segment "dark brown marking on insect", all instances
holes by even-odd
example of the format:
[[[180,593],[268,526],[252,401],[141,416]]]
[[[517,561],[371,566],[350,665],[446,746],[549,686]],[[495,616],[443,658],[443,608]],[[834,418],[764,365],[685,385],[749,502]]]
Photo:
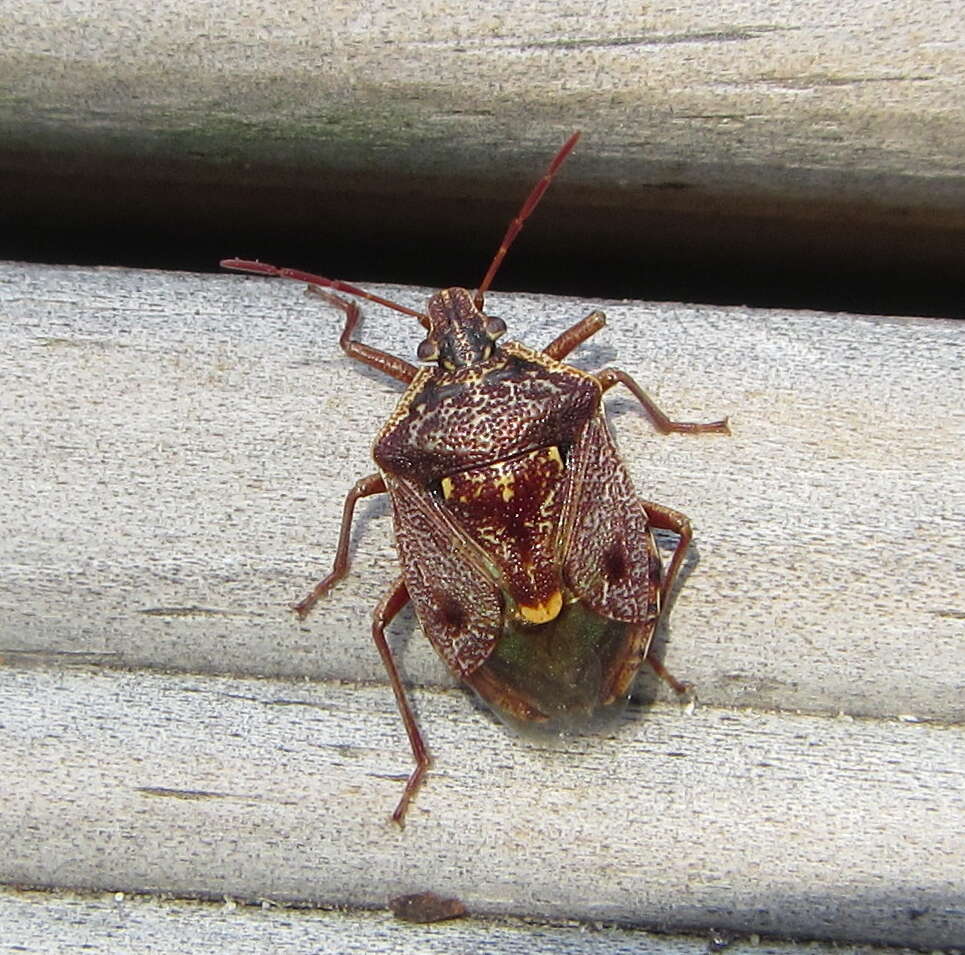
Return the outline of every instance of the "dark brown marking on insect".
[[[446,593],[439,593],[437,597],[439,622],[445,629],[458,632],[466,628],[467,621],[467,614],[462,605]]]
[[[532,366],[517,356],[509,353],[504,353],[502,363],[487,369],[481,377],[486,387],[493,387],[505,381],[517,382],[521,381],[532,372]]]
[[[628,563],[626,551],[621,541],[614,541],[604,552],[602,558],[602,571],[608,582],[612,583],[622,580],[628,572]]]
[[[440,384],[431,381],[416,398],[413,403],[413,409],[419,414],[423,414],[449,402],[456,400],[466,392],[467,388],[473,385],[472,379],[464,381],[456,381]]]

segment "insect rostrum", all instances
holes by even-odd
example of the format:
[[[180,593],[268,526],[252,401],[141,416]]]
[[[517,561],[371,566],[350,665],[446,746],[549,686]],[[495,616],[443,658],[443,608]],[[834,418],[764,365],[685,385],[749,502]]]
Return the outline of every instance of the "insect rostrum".
[[[301,618],[347,573],[349,540],[355,503],[364,496],[389,493],[402,572],[374,613],[372,633],[392,685],[416,763],[392,819],[400,823],[431,762],[383,631],[410,599],[425,634],[451,670],[508,722],[557,732],[597,719],[625,703],[691,538],[690,522],[682,513],[638,498],[606,424],[601,395],[616,384],[627,386],[659,432],[728,432],[726,420],[703,424],[671,421],[624,371],[608,368],[592,375],[563,363],[563,358],[605,325],[603,313],[591,312],[540,352],[515,342],[497,343],[506,328],[502,320],[484,313],[484,297],[507,250],[580,135],[575,134],[563,145],[511,224],[477,292],[451,287],[431,296],[425,315],[340,281],[254,261],[223,260],[225,268],[301,280],[347,316],[339,344],[349,356],[405,382],[408,388],[373,444],[377,472],[360,479],[346,497],[340,537],[331,573],[295,608]],[[330,289],[372,301],[416,317],[428,331],[417,352],[422,368],[351,338],[360,316],[358,304],[321,289]],[[665,574],[652,529],[672,530],[679,539]],[[654,660],[650,664],[679,688]]]

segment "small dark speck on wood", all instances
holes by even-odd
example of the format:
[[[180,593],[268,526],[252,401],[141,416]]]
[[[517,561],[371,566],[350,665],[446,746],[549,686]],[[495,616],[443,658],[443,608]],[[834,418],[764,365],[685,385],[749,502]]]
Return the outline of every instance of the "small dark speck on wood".
[[[389,901],[389,907],[395,917],[401,920],[418,923],[430,923],[463,917],[467,914],[464,904],[457,898],[442,898],[431,891],[395,897]]]

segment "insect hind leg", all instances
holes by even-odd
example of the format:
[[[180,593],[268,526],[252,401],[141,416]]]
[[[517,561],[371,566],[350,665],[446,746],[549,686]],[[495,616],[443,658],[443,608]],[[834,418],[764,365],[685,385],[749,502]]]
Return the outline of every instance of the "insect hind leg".
[[[431,763],[431,759],[410,704],[391,650],[385,635],[385,628],[410,600],[403,576],[399,576],[373,614],[372,635],[388,675],[416,765],[409,777],[401,798],[391,818],[402,827],[407,809],[413,797],[418,790]]]
[[[679,537],[668,568],[662,579],[660,591],[660,610],[662,616],[665,612],[679,571],[692,539],[692,527],[689,518],[680,512],[665,506],[645,501],[640,501],[651,525],[655,529],[671,531]],[[657,676],[661,679],[680,697],[689,697],[693,695],[693,688],[691,684],[679,681],[659,661],[649,653],[645,660]]]

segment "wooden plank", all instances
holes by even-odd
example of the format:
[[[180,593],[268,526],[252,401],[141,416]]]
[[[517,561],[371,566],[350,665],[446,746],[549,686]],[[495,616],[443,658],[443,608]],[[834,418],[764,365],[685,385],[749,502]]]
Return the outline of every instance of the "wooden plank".
[[[555,147],[567,131],[582,126],[598,132],[598,164],[606,181],[761,195],[962,212],[965,200],[960,158],[965,150],[965,101],[961,95],[960,8],[937,0],[841,5],[830,0],[773,3],[755,11],[734,0],[641,7],[628,1],[593,9],[526,2],[503,11],[423,0],[395,9],[290,4],[283,9],[241,4],[228,16],[217,2],[161,5],[100,3],[80,21],[69,7],[54,10],[42,0],[4,0],[0,8],[7,31],[0,67],[0,87],[18,92],[0,103],[0,126],[11,142],[136,150],[141,157],[238,159],[343,169],[362,181],[373,171],[436,177],[458,170],[464,184],[482,176],[492,186],[491,149],[500,143],[502,171],[515,176]]]
[[[387,504],[363,501],[353,539],[354,570],[309,621],[299,626],[287,609],[329,567],[344,495],[355,478],[372,470],[367,445],[401,393],[397,384],[351,362],[337,348],[338,315],[291,284],[238,277],[11,265],[0,266],[3,449],[0,470],[8,506],[0,510],[2,593],[0,655],[9,664],[76,660],[115,666],[367,681],[385,679],[369,636],[368,614],[396,572]],[[677,418],[731,417],[734,436],[655,436],[630,397],[616,395],[609,405],[621,445],[642,496],[682,509],[695,521],[695,546],[663,641],[668,665],[710,704],[955,721],[963,719],[961,573],[963,478],[960,372],[961,326],[953,322],[492,295],[489,303],[521,340],[539,346],[594,307],[606,308],[610,326],[573,357],[585,369],[617,364],[635,376]],[[408,678],[418,684],[453,685],[409,616],[394,630]],[[361,334],[395,354],[412,356],[422,331],[413,321],[372,308]],[[372,286],[419,308],[422,291]]]
[[[386,688],[136,673],[0,669],[0,806],[0,882],[382,908],[393,894],[430,890],[461,898],[473,914],[599,920],[702,933],[712,929],[934,948],[958,945],[965,936],[965,871],[961,865],[965,774],[962,728],[707,708],[688,714],[673,706],[633,712],[613,733],[550,747],[513,739],[453,691],[418,691],[415,699],[437,757],[436,767],[402,832],[387,821],[410,761]]]
[[[279,906],[265,902],[256,906],[237,905],[233,900],[211,903],[118,894],[97,895],[60,892],[22,892],[0,889],[0,922],[4,927],[4,943],[17,952],[42,953],[76,952],[81,945],[99,951],[116,950],[120,944],[129,953],[172,951],[181,953],[269,951],[283,955],[308,951],[349,955],[390,952],[400,955],[449,955],[453,952],[471,953],[498,952],[502,955],[608,955],[644,951],[658,955],[691,955],[711,943],[706,937],[660,935],[604,925],[540,924],[507,919],[493,920],[472,919],[425,927],[401,923],[385,912],[323,911]],[[733,955],[862,955],[863,950],[814,943],[798,944],[729,937],[719,933],[713,936]],[[898,950],[879,950],[884,955]]]

